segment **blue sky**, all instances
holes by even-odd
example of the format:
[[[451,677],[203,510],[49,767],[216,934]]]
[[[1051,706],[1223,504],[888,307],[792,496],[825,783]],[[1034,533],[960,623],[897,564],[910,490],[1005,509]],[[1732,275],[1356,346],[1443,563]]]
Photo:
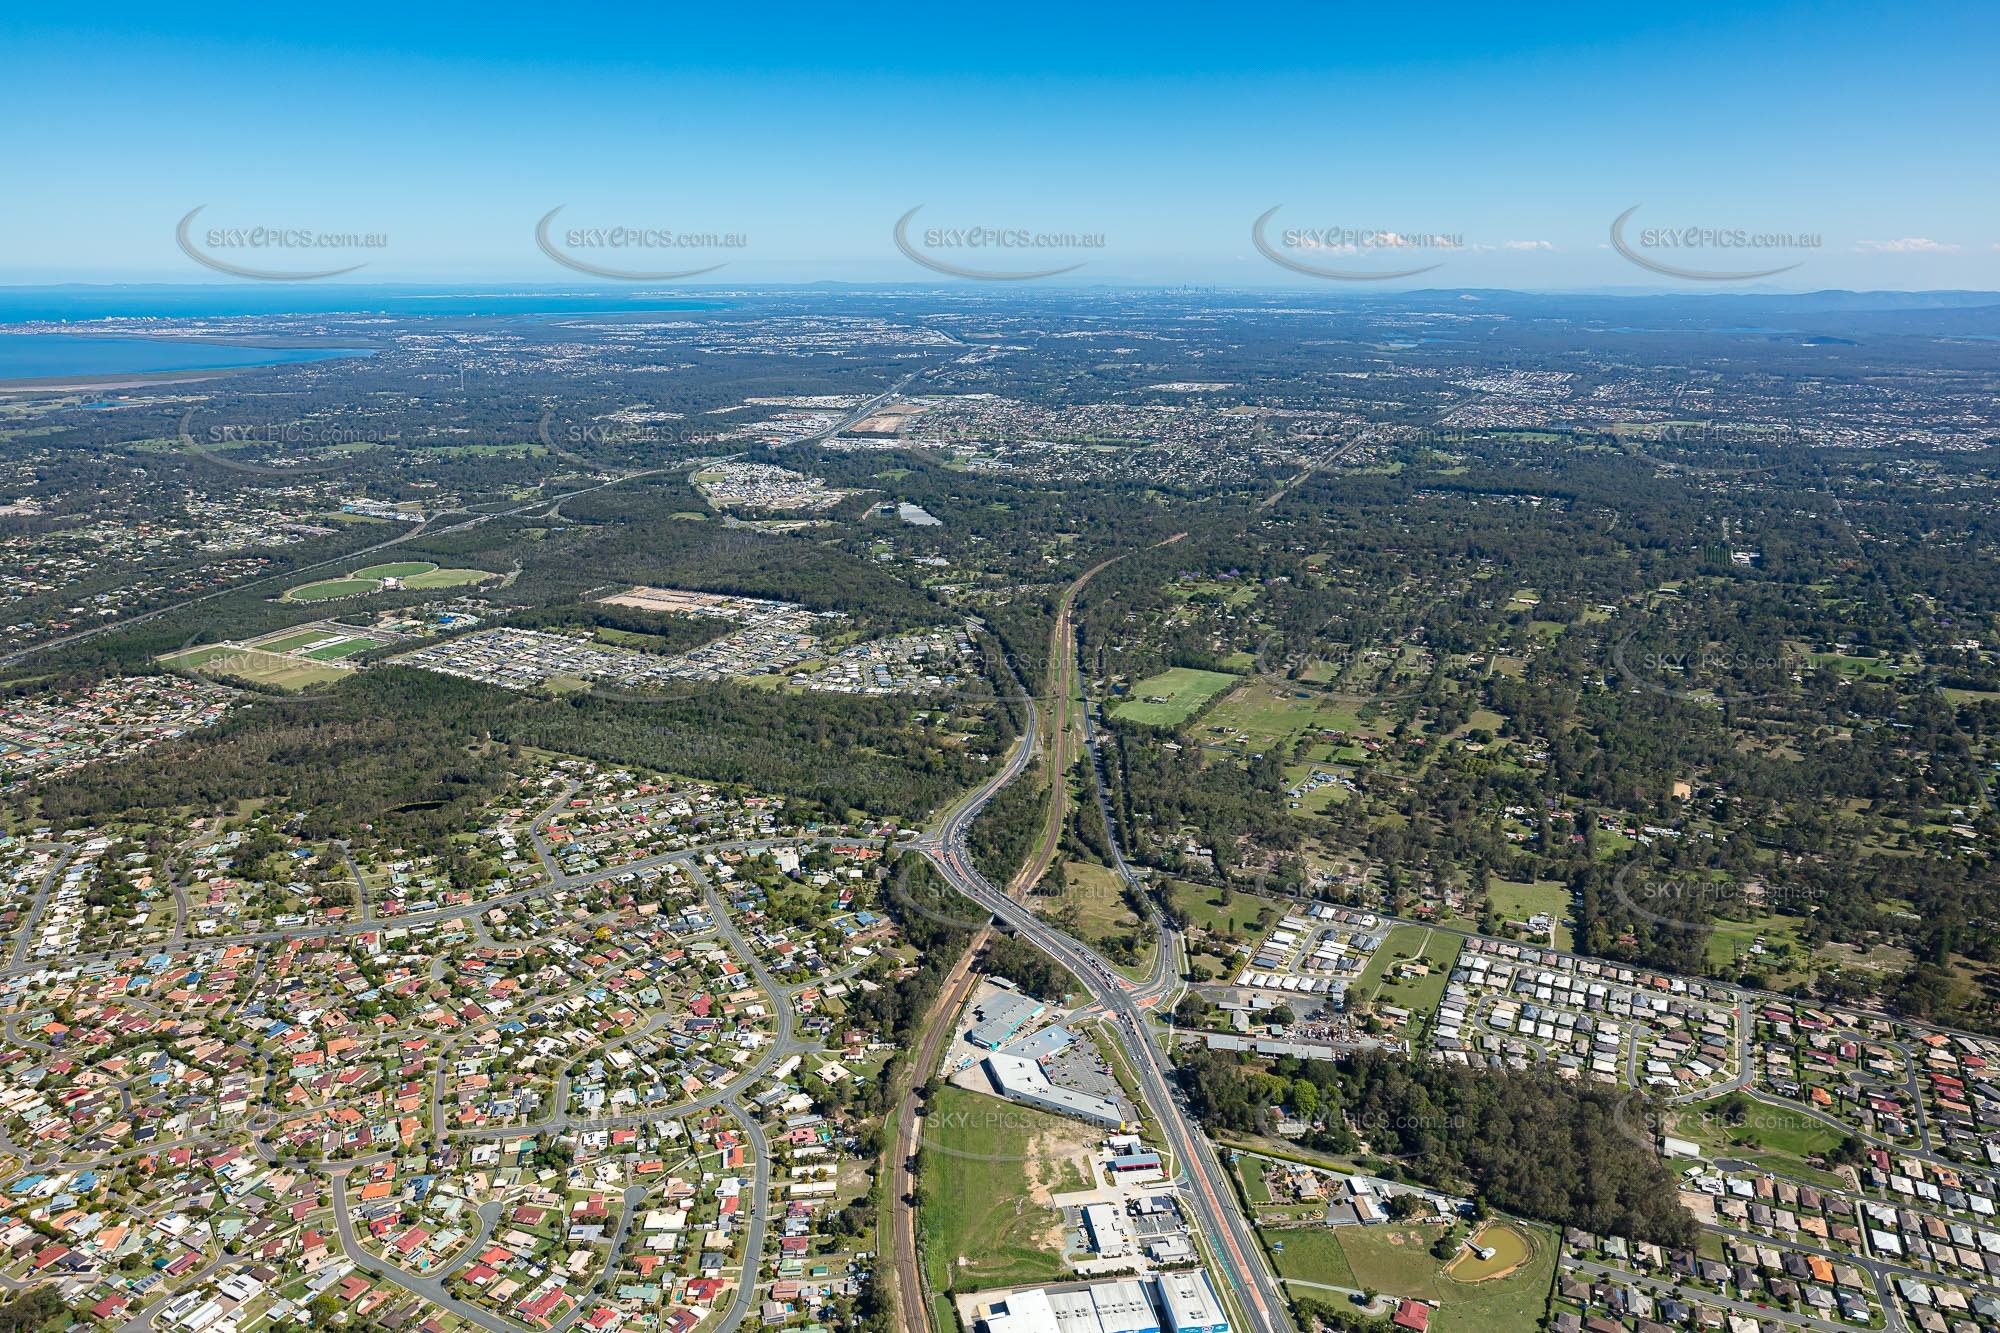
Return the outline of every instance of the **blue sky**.
[[[944,264],[1005,273],[1082,264],[1057,280],[1328,288],[1260,254],[1251,224],[1280,204],[1263,237],[1283,255],[1350,274],[1439,265],[1398,285],[1660,290],[2000,287],[2000,8],[1985,6],[1426,6],[1409,8],[942,5],[841,13],[842,6],[197,5],[10,6],[0,21],[0,124],[7,126],[8,189],[0,192],[0,283],[86,281],[240,282],[183,254],[174,227],[199,205],[190,243],[207,256],[263,271],[302,272],[366,261],[351,281],[583,283],[536,244],[536,221],[563,205],[549,239],[563,254],[627,272],[667,272],[724,263],[694,282],[944,281],[895,246],[896,220],[921,205],[904,239]],[[1673,267],[1734,273],[1797,264],[1767,279],[1700,283],[1639,267],[1609,245],[1611,220],[1635,205],[1627,244]],[[257,227],[378,236],[380,246],[306,251],[213,234]],[[569,231],[620,226],[734,239],[736,245],[592,247]],[[949,245],[934,227],[1054,235],[1048,246]],[[1745,235],[1737,246],[1668,244],[1684,226]]]

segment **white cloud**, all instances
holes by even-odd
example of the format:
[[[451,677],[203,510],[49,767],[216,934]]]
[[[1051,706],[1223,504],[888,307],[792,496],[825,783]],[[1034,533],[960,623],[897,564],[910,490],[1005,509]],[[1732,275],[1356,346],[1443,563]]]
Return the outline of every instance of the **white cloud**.
[[[1501,249],[1517,251],[1530,251],[1553,252],[1555,248],[1552,243],[1545,240],[1511,240],[1502,243]]]
[[[1955,244],[1946,243],[1923,237],[1909,237],[1882,241],[1860,241],[1856,250],[1873,253],[1924,254],[1957,253],[1961,247]]]

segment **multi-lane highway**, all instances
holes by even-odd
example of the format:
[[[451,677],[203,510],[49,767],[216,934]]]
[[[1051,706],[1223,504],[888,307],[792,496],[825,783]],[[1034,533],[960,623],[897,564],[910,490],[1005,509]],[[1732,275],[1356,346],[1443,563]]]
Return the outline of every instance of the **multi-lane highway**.
[[[1144,986],[1122,976],[1090,948],[1045,922],[986,879],[975,867],[966,847],[966,833],[983,804],[1025,770],[1033,749],[1025,743],[1017,746],[1001,769],[944,819],[938,831],[913,845],[933,861],[958,890],[991,915],[1069,968],[1112,1020],[1109,1028],[1124,1050],[1149,1107],[1156,1113],[1169,1149],[1183,1168],[1190,1205],[1222,1268],[1225,1283],[1241,1303],[1252,1333],[1284,1333],[1293,1326],[1286,1303],[1228,1186],[1222,1164],[1169,1081],[1167,1056],[1146,1021],[1146,1007],[1159,1001],[1173,982],[1172,967],[1163,967]],[[1037,722],[1034,700],[1027,700],[1030,737]],[[922,1328],[922,1316],[905,1313],[906,1327]]]
[[[934,862],[960,892],[1069,968],[1084,983],[1140,1082],[1143,1098],[1157,1115],[1173,1157],[1181,1164],[1189,1202],[1254,1333],[1278,1333],[1291,1327],[1288,1306],[1230,1192],[1220,1163],[1170,1083],[1166,1055],[1146,1023],[1146,1011],[1169,1001],[1179,986],[1178,939],[1162,920],[1152,976],[1139,983],[1121,975],[1090,948],[1042,921],[1014,895],[1044,872],[1056,847],[1046,829],[1061,830],[1072,705],[1081,671],[1073,629],[1073,602],[1086,582],[1113,561],[1107,560],[1086,571],[1065,593],[1052,637],[1049,682],[1052,815],[1034,853],[1004,891],[974,868],[966,846],[966,833],[984,804],[1024,772],[1037,753],[1040,718],[1036,699],[1024,696],[1027,716],[1022,738],[999,770],[943,816],[936,829],[911,845]],[[905,1199],[897,1197],[895,1251],[904,1327],[919,1333],[928,1327],[913,1225]],[[1139,883],[1117,842],[1087,700],[1082,700],[1075,720],[1091,765],[1095,795],[1122,879]],[[941,1036],[950,1032],[949,1017],[964,1001],[971,979],[960,964],[945,988],[946,1011],[919,1053],[918,1080],[934,1068]],[[914,1105],[900,1117],[895,1148],[898,1185],[905,1191],[913,1184],[907,1161],[916,1150]]]

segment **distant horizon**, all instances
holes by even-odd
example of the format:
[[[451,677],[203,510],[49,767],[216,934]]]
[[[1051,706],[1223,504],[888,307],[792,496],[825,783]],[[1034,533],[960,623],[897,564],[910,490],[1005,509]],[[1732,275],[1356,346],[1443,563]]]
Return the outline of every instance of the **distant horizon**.
[[[1090,282],[1049,280],[1005,285],[962,281],[805,279],[611,286],[497,278],[459,281],[433,280],[336,281],[261,283],[238,281],[106,280],[0,281],[0,293],[67,292],[113,294],[125,292],[214,293],[355,292],[604,297],[648,301],[737,293],[796,292],[819,290],[969,296],[996,299],[1104,291],[1141,294],[1229,294],[1291,299],[1317,295],[1335,301],[1473,296],[1557,298],[1799,300],[1822,297],[1951,297],[2000,299],[2000,288],[1956,287],[1906,287],[1714,288],[1625,286],[1569,287],[1442,286],[1342,286],[1273,285],[1104,279]]]
[[[1950,2],[1890,10],[1845,1],[1630,9],[1553,5],[1503,10],[1448,1],[1409,13],[1280,5],[1235,13],[1169,5],[1144,12],[1027,5],[994,12],[891,5],[856,14],[780,3],[750,9],[608,6],[561,16],[529,7],[353,4],[328,13],[219,2],[183,11],[113,2],[82,11],[17,8],[0,16],[0,115],[15,125],[9,201],[0,211],[0,283],[141,283],[364,272],[387,282],[512,282],[713,276],[749,283],[892,283],[971,274],[1005,284],[1063,274],[1123,285],[1328,289],[1421,284],[1562,294],[1610,287],[1883,291],[2000,290],[2000,181],[1978,163],[2000,160],[2000,9]]]

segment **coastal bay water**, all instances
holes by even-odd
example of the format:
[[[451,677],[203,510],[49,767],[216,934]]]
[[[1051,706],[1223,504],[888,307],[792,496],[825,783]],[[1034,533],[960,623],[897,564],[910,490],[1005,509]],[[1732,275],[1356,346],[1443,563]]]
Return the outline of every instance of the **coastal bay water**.
[[[248,346],[200,341],[40,333],[0,334],[0,381],[159,373],[271,365],[371,355],[366,348],[291,348]]]

